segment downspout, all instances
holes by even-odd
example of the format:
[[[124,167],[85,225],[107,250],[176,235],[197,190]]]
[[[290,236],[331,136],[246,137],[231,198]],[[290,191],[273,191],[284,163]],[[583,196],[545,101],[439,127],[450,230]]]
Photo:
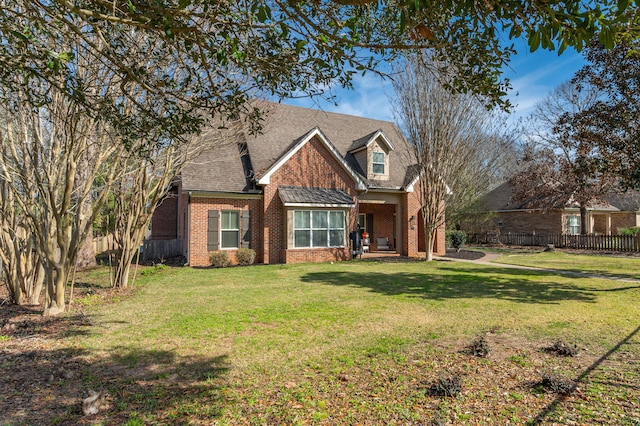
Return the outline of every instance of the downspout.
[[[192,192],[190,191],[188,192],[187,209],[187,216],[186,233],[185,237],[186,251],[186,262],[185,266],[190,266],[190,242],[191,220],[191,200]]]

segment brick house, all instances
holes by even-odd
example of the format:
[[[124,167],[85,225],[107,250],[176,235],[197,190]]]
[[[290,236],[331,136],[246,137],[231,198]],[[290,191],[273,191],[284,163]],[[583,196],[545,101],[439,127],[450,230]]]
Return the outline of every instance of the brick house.
[[[550,209],[533,208],[526,202],[517,202],[512,199],[512,189],[508,181],[484,195],[478,210],[490,214],[486,220],[476,226],[475,232],[498,231],[502,234],[515,233],[580,234],[580,210],[578,205],[570,203],[560,208]],[[606,194],[599,203],[594,203],[587,208],[587,234],[613,235],[618,234],[621,228],[636,227],[640,226],[640,194],[636,191],[629,191],[623,194]]]
[[[167,199],[157,208],[152,220],[151,239],[182,239],[184,254],[191,266],[209,266],[209,252],[217,250],[228,250],[233,261],[236,249],[246,247],[256,250],[256,261],[263,263],[288,263],[344,260],[352,258],[349,235],[354,230],[369,234],[369,251],[387,250],[406,256],[417,256],[424,251],[424,241],[418,201],[414,188],[419,183],[408,165],[408,144],[394,123],[271,103],[266,103],[267,115],[260,135],[243,137],[239,142],[219,144],[197,157],[186,166]],[[433,253],[443,254],[445,250],[444,229],[438,229]]]

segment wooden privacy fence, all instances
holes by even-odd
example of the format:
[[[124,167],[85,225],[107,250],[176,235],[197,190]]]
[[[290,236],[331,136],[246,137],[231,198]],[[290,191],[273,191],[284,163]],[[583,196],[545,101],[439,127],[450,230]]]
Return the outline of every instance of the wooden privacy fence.
[[[174,239],[170,240],[145,240],[142,245],[141,258],[143,260],[155,260],[173,257],[182,255],[182,240],[178,239]],[[113,239],[113,235],[109,234],[110,235],[98,237],[93,239],[94,249],[96,254],[104,253],[104,252],[117,249]]]
[[[502,234],[487,232],[480,234],[471,234],[468,239],[470,243],[487,244],[498,244],[524,246],[545,246],[551,244],[558,248],[568,248],[600,251],[601,250],[611,251],[632,252],[640,251],[640,236],[636,235],[571,235],[567,234],[521,233],[506,233]]]
[[[97,255],[106,251],[114,249],[113,234],[109,234],[105,236],[95,237],[93,240],[94,250]]]
[[[171,240],[145,240],[143,243],[141,255],[143,260],[155,260],[169,258],[182,255],[182,239],[173,239]]]

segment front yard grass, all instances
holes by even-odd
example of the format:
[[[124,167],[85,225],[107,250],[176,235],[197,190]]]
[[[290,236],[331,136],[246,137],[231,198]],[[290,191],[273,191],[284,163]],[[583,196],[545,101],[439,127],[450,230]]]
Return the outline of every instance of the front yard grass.
[[[275,265],[220,269],[162,268],[141,276],[137,294],[119,301],[82,305],[83,315],[90,319],[59,336],[48,354],[73,372],[73,379],[55,379],[44,386],[27,389],[32,398],[51,398],[53,407],[64,407],[56,418],[58,424],[347,424],[486,424],[603,423],[633,425],[640,421],[640,291],[636,285],[608,280],[579,278],[557,274],[454,262],[380,262],[356,261],[331,264]],[[72,390],[103,389],[108,392],[100,414],[84,417],[56,396]],[[577,381],[574,393],[558,395],[540,388],[539,382],[546,371]],[[453,396],[434,396],[428,391],[435,380],[452,375],[461,379],[461,391]],[[559,339],[578,348],[578,357],[559,357],[543,350]],[[483,359],[465,353],[465,349],[478,335],[485,335],[491,352]],[[11,424],[33,424],[33,418],[7,410],[7,400],[0,398],[0,408]],[[19,338],[0,343],[10,351]]]
[[[640,279],[640,258],[636,257],[620,255],[615,256],[609,255],[597,255],[575,254],[567,253],[559,251],[547,252],[531,252],[505,253],[494,261],[499,263],[534,267],[561,270],[584,273],[588,273],[607,276],[636,279]]]

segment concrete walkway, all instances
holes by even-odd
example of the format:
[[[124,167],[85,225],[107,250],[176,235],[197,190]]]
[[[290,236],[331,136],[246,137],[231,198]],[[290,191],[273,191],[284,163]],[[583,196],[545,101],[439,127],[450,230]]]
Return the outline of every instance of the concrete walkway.
[[[534,267],[518,265],[514,265],[495,262],[501,255],[501,254],[490,252],[482,252],[477,250],[473,250],[474,253],[481,253],[485,254],[481,257],[473,259],[460,257],[461,258],[442,256],[434,256],[434,259],[441,261],[466,262],[513,269],[547,272],[561,275],[585,278],[603,279],[623,282],[640,284],[640,279],[629,278],[625,277],[618,277],[606,275],[590,273]]]

